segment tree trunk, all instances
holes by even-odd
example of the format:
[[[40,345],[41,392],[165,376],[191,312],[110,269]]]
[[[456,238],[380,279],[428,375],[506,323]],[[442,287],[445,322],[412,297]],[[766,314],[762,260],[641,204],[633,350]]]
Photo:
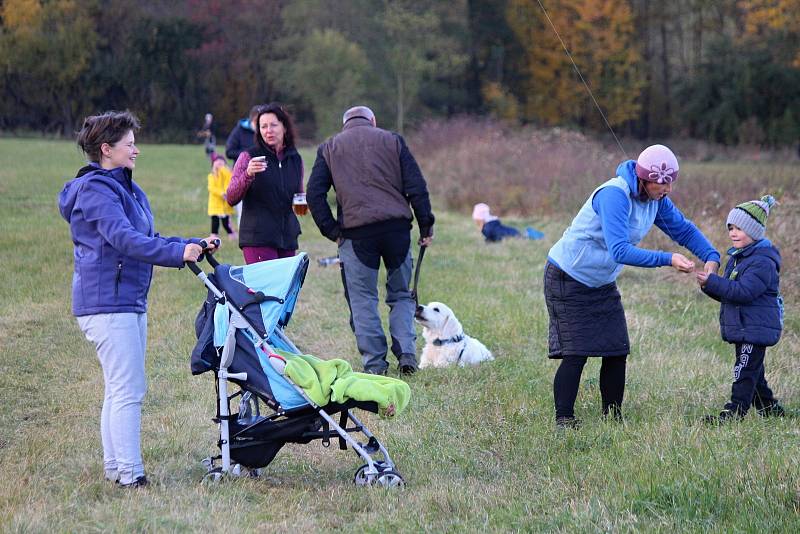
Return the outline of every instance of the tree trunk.
[[[668,33],[665,20],[662,18],[660,23],[661,45],[661,63],[663,74],[664,113],[663,114],[664,121],[667,125],[667,134],[671,133],[672,120],[671,119],[671,85],[670,66],[668,50]]]
[[[642,53],[642,67],[646,72],[646,82],[641,94],[642,102],[642,112],[638,126],[638,135],[647,138],[652,137],[653,133],[651,130],[651,120],[653,112],[652,107],[652,94],[653,90],[652,85],[654,83],[653,68],[651,61],[652,57],[652,49],[650,35],[650,4],[649,0],[642,0],[638,3],[639,8],[636,14],[637,25],[641,30],[643,36]]]
[[[702,59],[703,35],[703,11],[704,5],[700,4],[696,12],[696,18],[694,28],[694,50],[695,54],[692,72],[696,75],[699,70]]]
[[[397,108],[396,125],[398,133],[402,135],[403,134],[404,120],[404,80],[402,75],[399,71],[396,73],[397,87]]]

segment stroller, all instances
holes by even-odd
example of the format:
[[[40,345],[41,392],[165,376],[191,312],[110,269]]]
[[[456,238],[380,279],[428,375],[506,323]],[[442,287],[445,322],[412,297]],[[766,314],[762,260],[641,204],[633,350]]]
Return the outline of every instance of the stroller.
[[[332,438],[338,439],[339,449],[352,448],[365,463],[357,469],[353,481],[358,486],[404,487],[404,482],[384,446],[349,410],[356,408],[378,413],[378,403],[349,400],[343,404],[331,402],[324,406],[317,406],[303,390],[282,373],[281,360],[271,356],[272,348],[295,354],[301,353],[284,333],[292,314],[309,265],[307,255],[300,253],[294,257],[243,266],[222,265],[210,254],[206,259],[215,272],[206,274],[195,262],[186,264],[208,288],[208,295],[194,323],[198,340],[191,356],[192,375],[213,371],[216,377],[217,413],[214,422],[219,424],[219,455],[202,460],[207,470],[204,481],[217,481],[226,476],[259,476],[263,467],[267,466],[286,443],[308,443],[319,438],[327,448]],[[228,381],[240,386],[238,392],[228,395]],[[231,413],[231,403],[239,396],[238,413]],[[362,433],[367,442],[358,442],[350,433]],[[332,417],[339,413],[338,424]],[[268,409],[262,413],[261,403]]]

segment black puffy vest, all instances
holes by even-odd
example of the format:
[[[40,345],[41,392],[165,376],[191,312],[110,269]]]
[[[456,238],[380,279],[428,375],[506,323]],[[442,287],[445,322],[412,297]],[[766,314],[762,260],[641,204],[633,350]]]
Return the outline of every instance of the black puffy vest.
[[[279,161],[275,153],[271,151],[266,151],[259,147],[254,147],[248,151],[251,157],[266,156],[267,168],[264,172],[258,173],[243,198],[242,220],[240,224],[239,247],[270,247],[278,249],[294,250],[298,248],[297,236],[301,233],[299,222],[292,210],[293,195],[301,191],[303,167],[301,157],[293,146],[284,150],[283,161]]]

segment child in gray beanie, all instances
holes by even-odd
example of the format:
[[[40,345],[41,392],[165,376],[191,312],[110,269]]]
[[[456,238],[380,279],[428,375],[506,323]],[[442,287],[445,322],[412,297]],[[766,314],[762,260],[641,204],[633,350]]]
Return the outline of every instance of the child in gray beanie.
[[[723,276],[698,272],[696,277],[704,293],[721,303],[720,314],[720,327],[723,340],[735,345],[736,361],[734,367],[731,399],[718,416],[706,416],[706,422],[718,424],[727,420],[743,418],[752,404],[761,416],[783,416],[785,411],[774,396],[765,379],[764,362],[766,347],[775,345],[780,338],[783,325],[783,305],[779,290],[779,276],[781,261],[779,250],[765,237],[767,219],[775,200],[772,196],[765,196],[758,200],[749,201],[738,205],[729,213],[726,222],[733,247],[728,250],[729,258]]]

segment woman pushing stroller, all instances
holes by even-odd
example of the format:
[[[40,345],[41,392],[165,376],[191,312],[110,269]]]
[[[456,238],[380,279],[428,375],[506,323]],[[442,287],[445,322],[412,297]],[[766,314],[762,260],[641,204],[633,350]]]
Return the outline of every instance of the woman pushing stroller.
[[[72,284],[72,310],[84,335],[96,348],[103,372],[105,387],[101,424],[105,477],[125,487],[140,487],[148,484],[144,469],[140,443],[142,402],[146,391],[145,354],[147,335],[147,300],[152,274],[152,265],[181,268],[185,262],[196,262],[203,251],[199,240],[180,237],[162,237],[155,232],[153,216],[147,197],[131,175],[140,150],[135,145],[135,133],[139,128],[139,121],[132,113],[111,111],[86,118],[76,140],[90,161],[64,187],[59,196],[60,213],[69,224],[74,248],[74,272]]]

